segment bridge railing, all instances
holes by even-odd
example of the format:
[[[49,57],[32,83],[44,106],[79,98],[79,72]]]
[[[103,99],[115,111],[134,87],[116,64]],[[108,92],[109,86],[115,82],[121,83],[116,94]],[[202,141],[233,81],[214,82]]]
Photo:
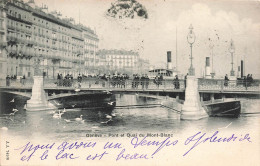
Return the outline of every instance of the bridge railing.
[[[93,89],[103,89],[107,90],[112,89],[123,89],[128,90],[141,89],[146,90],[144,89],[151,90],[185,90],[185,81],[183,80],[173,81],[175,80],[144,80],[146,81],[128,79],[126,80],[116,80],[108,79],[110,80],[96,79],[85,79],[81,80],[73,79],[44,79],[44,88],[46,89],[50,88],[51,89],[72,89],[76,88]],[[230,91],[260,91],[259,81],[236,80],[232,80],[228,81],[217,79],[199,79],[198,86],[199,90],[203,90]],[[33,83],[33,79],[16,79],[10,80],[0,79],[0,87],[21,88],[32,88]]]
[[[44,88],[65,88],[71,89],[72,87],[75,88],[96,89],[158,89],[162,90],[179,89],[185,89],[184,86],[184,81],[182,80],[176,81],[178,82],[171,80],[159,80],[161,81],[147,80],[143,81],[139,80],[129,80],[131,79],[123,80],[115,80],[109,79],[111,80],[93,79],[85,79],[78,81],[80,80],[72,79],[63,79],[57,80],[49,79],[45,79],[44,82]]]
[[[33,79],[11,79],[7,80],[5,79],[0,79],[0,87],[7,87],[22,88],[32,88],[33,83]]]
[[[257,81],[239,80],[230,80],[228,81],[216,79],[212,80],[213,79],[199,79],[198,84],[199,86],[199,90],[211,90],[228,91],[260,91],[260,89],[259,82]]]

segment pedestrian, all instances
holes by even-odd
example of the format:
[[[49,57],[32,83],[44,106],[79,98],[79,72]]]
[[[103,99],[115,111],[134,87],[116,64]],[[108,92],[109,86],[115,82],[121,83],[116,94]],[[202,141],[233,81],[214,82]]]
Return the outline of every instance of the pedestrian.
[[[224,82],[224,86],[228,86],[228,83],[229,79],[227,73],[225,76]]]
[[[22,85],[26,84],[25,83],[25,75],[23,75],[23,78],[22,76],[21,81]]]
[[[7,75],[6,80],[6,86],[10,86],[10,79],[9,75]]]
[[[140,80],[142,87],[143,90],[145,86],[145,77],[146,76],[142,75]]]
[[[186,88],[187,85],[187,81],[188,73],[187,73],[184,78],[184,87]]]
[[[176,74],[174,81],[174,89],[179,89],[179,80],[177,75]]]
[[[149,83],[149,78],[146,73],[145,77],[145,81],[146,89],[148,89]]]

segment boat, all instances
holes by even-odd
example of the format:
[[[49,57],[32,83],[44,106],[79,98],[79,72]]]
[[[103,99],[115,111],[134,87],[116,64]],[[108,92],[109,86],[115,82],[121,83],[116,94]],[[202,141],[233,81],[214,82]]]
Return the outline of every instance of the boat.
[[[111,112],[116,105],[116,100],[114,94],[111,93],[106,91],[101,91],[103,92],[82,92],[71,94],[72,93],[57,95],[53,96],[48,99],[49,103],[50,103],[55,107],[58,109],[64,109],[62,108],[69,109],[79,108],[88,109],[104,109]]]
[[[239,117],[239,116],[241,112],[241,104],[239,100],[227,99],[223,100],[221,99],[219,100],[209,101],[205,101],[201,102],[202,107],[204,108],[207,113],[209,117],[230,117],[235,118]],[[181,108],[184,102],[184,100],[175,100],[177,101],[172,100],[168,100],[163,102],[160,104],[164,107],[175,110],[177,113],[181,113]]]
[[[174,70],[164,69],[159,68],[161,69],[154,69],[149,71],[149,76],[148,74],[149,79],[155,79],[156,76],[163,76],[163,79],[166,80],[173,80],[177,74],[177,72],[174,68]]]
[[[205,110],[210,117],[215,117],[219,116],[232,117],[236,118],[240,115],[241,111],[241,105],[239,100],[223,101],[224,100],[219,101],[217,100],[213,102],[203,102],[202,105]]]

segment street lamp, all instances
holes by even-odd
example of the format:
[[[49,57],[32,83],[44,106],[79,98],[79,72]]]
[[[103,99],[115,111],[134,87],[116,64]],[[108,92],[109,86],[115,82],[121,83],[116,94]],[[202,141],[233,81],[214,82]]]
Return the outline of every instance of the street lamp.
[[[230,72],[230,76],[235,76],[235,73],[233,69],[233,64],[234,66],[233,59],[233,54],[235,51],[235,49],[234,44],[232,38],[231,40],[229,50],[230,54],[231,52],[231,59],[232,57],[231,62],[232,67]]]
[[[210,50],[211,50],[212,62],[212,69],[211,73],[210,73],[212,78],[214,78],[215,75],[213,66],[214,62],[213,64],[214,61],[213,60],[214,54],[213,53],[214,45],[212,40],[209,46]]]
[[[195,41],[196,37],[193,31],[193,28],[191,24],[189,28],[190,30],[187,36],[187,40],[190,45],[191,51],[190,60],[191,58],[191,64],[189,70],[189,74],[190,76],[194,76],[195,74],[195,69],[193,68],[192,59],[193,59],[192,54],[192,45]]]

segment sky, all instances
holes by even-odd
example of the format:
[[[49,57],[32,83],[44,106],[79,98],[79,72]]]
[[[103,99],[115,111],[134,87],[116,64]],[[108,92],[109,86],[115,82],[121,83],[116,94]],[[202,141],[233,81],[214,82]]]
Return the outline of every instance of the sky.
[[[176,66],[176,33],[177,35],[177,65],[178,69],[182,74],[187,73],[190,63],[190,46],[187,40],[188,29],[191,23],[197,39],[193,45],[193,62],[197,76],[203,75],[205,70],[205,57],[210,56],[212,61],[211,51],[209,45],[213,43],[213,69],[218,77],[222,77],[226,74],[229,74],[231,69],[231,55],[229,51],[229,47],[231,39],[234,41],[235,48],[234,59],[234,69],[236,72],[241,60],[245,60],[245,74],[252,73],[254,78],[260,78],[260,1],[251,1],[203,0],[198,0],[192,1],[182,0],[137,0],[147,9],[148,15],[148,19],[117,19],[106,16],[106,12],[115,0],[35,0],[36,5],[46,4],[49,8],[49,12],[55,10],[59,11],[64,15],[61,17],[71,17],[75,19],[77,23],[83,24],[95,30],[100,40],[99,45],[99,49],[120,49],[131,50],[139,52],[141,58],[150,60],[150,63],[156,67],[165,67],[166,63],[166,55],[167,51],[172,51],[173,66]]]

